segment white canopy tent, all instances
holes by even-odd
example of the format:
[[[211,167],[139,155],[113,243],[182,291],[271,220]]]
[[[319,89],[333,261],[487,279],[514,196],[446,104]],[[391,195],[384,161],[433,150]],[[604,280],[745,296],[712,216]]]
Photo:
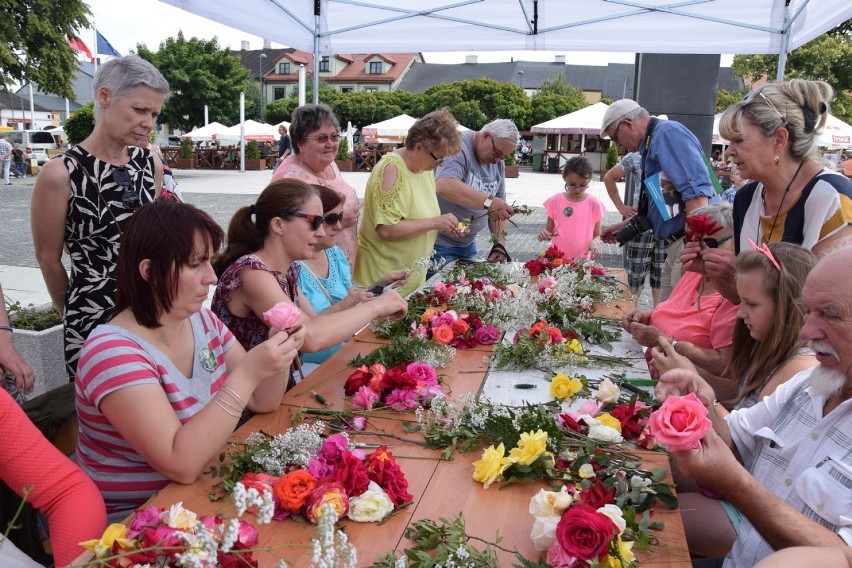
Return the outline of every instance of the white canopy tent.
[[[816,137],[818,147],[832,149],[852,149],[852,126],[834,116],[829,114],[823,129]],[[719,129],[720,118],[722,113],[719,113],[714,116],[712,139],[712,144],[726,146],[730,143],[720,136]]]
[[[579,110],[530,127],[533,133],[546,134],[559,134],[559,139],[556,144],[557,149],[563,147],[561,138],[563,134],[580,134],[581,138],[579,147],[585,154],[586,142],[586,135],[599,136],[604,114],[610,106],[602,102],[598,102]],[[589,158],[593,160],[599,159],[600,152],[594,152]]]
[[[264,123],[262,123],[252,120],[245,120],[243,124],[244,130],[244,139],[265,142],[275,141],[278,137],[278,127]],[[216,137],[219,139],[240,140],[241,125],[239,123],[227,129],[223,135]]]
[[[207,141],[213,140],[228,132],[228,127],[218,122],[215,121],[200,128],[194,130],[181,136],[181,139],[188,139],[194,142]]]
[[[418,120],[406,114],[402,114],[395,117],[373,124],[363,127],[361,131],[364,141],[369,144],[382,143],[391,143],[403,141],[412,125]]]
[[[387,52],[529,50],[603,51],[649,53],[759,53],[780,54],[778,76],[782,77],[787,53],[852,17],[852,2],[831,0],[685,0],[673,3],[669,0],[372,0],[368,2],[350,0],[160,0],[165,3],[279,43],[314,53],[314,97],[318,96],[320,54]]]

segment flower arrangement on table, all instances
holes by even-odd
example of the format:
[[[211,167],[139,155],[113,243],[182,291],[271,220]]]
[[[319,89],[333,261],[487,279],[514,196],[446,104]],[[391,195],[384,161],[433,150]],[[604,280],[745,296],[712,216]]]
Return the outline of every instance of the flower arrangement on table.
[[[420,337],[406,335],[394,337],[388,344],[380,345],[365,355],[357,355],[347,363],[352,367],[368,366],[378,363],[388,368],[413,361],[423,362],[437,369],[446,368],[452,363],[456,353],[456,349],[449,345],[445,345]]]
[[[537,276],[546,272],[560,269],[569,268],[575,271],[588,272],[590,275],[601,278],[605,278],[605,270],[600,266],[588,259],[582,257],[574,259],[566,257],[564,253],[555,245],[551,245],[537,257],[524,264],[524,268],[529,272],[530,276]]]
[[[521,329],[517,331],[511,344],[504,342],[495,346],[493,354],[495,367],[499,369],[528,369],[532,368],[547,369],[568,365],[579,366],[584,364],[585,351],[576,334],[572,332],[563,333],[558,327],[540,319],[530,327]]]
[[[253,550],[258,542],[257,530],[250,524],[236,518],[227,520],[218,515],[199,515],[187,509],[179,502],[166,509],[150,506],[136,510],[128,526],[116,523],[108,526],[101,538],[79,543],[93,554],[97,565],[119,567],[137,566],[212,567],[257,567],[258,563],[253,556]]]
[[[361,522],[379,521],[412,500],[412,496],[407,491],[408,483],[403,472],[386,447],[382,446],[368,454],[351,444],[346,433],[336,433],[323,439],[324,423],[301,424],[280,435],[271,436],[262,432],[251,433],[244,443],[231,443],[233,449],[220,455],[218,462],[208,473],[223,478],[210,496],[214,501],[231,492],[238,503],[244,503],[246,499],[272,499],[273,520],[283,520],[290,517],[317,522],[323,505],[332,504],[339,519],[344,517]]]
[[[399,411],[410,411],[427,405],[437,396],[446,396],[446,392],[439,382],[435,369],[426,363],[413,362],[400,364],[389,369],[377,362],[369,366],[363,365],[357,368],[346,380],[344,386],[345,395],[352,396],[352,410],[372,410],[380,406]]]
[[[431,308],[425,311],[421,316],[419,325],[412,324],[412,335],[433,340],[441,344],[450,345],[459,349],[468,349],[478,345],[491,345],[499,341],[502,336],[502,332],[493,326],[483,324],[479,316],[471,314],[460,315],[453,310],[442,311]]]

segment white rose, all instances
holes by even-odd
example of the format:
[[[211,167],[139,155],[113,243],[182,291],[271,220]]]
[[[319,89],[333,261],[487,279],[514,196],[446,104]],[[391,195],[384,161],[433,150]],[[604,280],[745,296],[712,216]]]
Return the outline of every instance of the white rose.
[[[564,489],[558,492],[548,491],[541,489],[538,493],[533,496],[530,502],[529,509],[529,513],[537,517],[544,516],[560,516],[573,503],[573,497]]]
[[[611,504],[607,504],[597,509],[598,512],[610,518],[617,527],[620,535],[625,530],[626,526],[626,522],[623,517],[623,512],[617,505]]]
[[[616,430],[604,424],[597,420],[593,420],[589,425],[588,437],[598,441],[609,443],[619,443],[623,441],[622,435]]]
[[[613,383],[610,379],[606,378],[600,384],[595,394],[596,399],[603,403],[610,403],[614,404],[618,402],[621,393],[619,387]]]
[[[558,516],[543,516],[536,517],[530,535],[536,550],[541,551],[547,550],[555,542],[556,538],[555,534],[557,525],[560,519]]]
[[[582,479],[587,479],[592,478],[596,476],[593,466],[590,464],[584,464],[579,468],[578,473]]]
[[[362,495],[349,498],[349,507],[348,518],[357,522],[376,522],[382,520],[393,511],[394,507],[393,503],[389,497],[380,486],[373,481],[370,481],[368,488]]]

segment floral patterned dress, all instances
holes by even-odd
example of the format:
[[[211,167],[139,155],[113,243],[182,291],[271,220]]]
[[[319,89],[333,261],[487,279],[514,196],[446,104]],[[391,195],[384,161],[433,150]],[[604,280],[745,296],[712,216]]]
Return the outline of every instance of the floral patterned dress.
[[[262,319],[251,313],[246,317],[240,317],[231,313],[228,304],[232,298],[232,294],[242,286],[241,271],[245,269],[266,271],[273,275],[288,298],[298,307],[299,300],[297,283],[300,269],[298,263],[293,263],[285,274],[271,268],[255,255],[246,255],[239,258],[227,268],[220,278],[211,303],[211,309],[230,330],[247,352],[268,338],[268,327]],[[291,367],[287,390],[293,387],[301,378],[299,374],[302,357],[301,351]]]
[[[71,268],[64,309],[64,338],[66,367],[70,381],[74,382],[79,352],[93,327],[105,322],[115,303],[116,288],[115,273],[121,235],[134,210],[122,202],[123,187],[114,180],[113,173],[118,167],[98,159],[79,145],[67,151],[75,157],[62,157],[70,176],[71,191],[65,223],[64,240],[70,254]],[[127,191],[136,192],[142,204],[153,202],[156,196],[154,159],[148,149],[128,146],[129,162],[124,166],[132,182]]]

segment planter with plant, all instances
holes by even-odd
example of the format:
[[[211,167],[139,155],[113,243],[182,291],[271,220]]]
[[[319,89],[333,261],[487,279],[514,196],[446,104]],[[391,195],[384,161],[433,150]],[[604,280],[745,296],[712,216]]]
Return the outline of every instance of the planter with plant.
[[[353,162],[350,155],[347,138],[343,137],[340,141],[338,151],[335,160],[335,162],[339,170],[348,172],[353,171]]]
[[[608,171],[618,165],[619,159],[618,150],[617,145],[613,143],[609,147],[607,151],[604,166],[600,171],[600,180],[603,181],[604,177]]]
[[[180,150],[180,156],[177,161],[177,167],[183,169],[193,169],[195,166],[195,160],[192,143],[188,138],[181,141]]]
[[[63,328],[60,315],[51,305],[39,306],[23,306],[18,302],[7,301],[7,310],[13,331],[13,338],[15,346],[23,358],[33,368],[35,379],[34,391],[27,398],[32,398],[68,383],[68,377],[65,366],[65,354],[63,340]]]
[[[507,155],[503,158],[505,170],[505,178],[515,178],[519,177],[519,166],[517,160],[516,154],[514,151]]]
[[[266,169],[266,160],[261,156],[261,152],[256,141],[251,140],[246,143],[245,150],[246,154],[245,165],[245,170],[262,170]]]

